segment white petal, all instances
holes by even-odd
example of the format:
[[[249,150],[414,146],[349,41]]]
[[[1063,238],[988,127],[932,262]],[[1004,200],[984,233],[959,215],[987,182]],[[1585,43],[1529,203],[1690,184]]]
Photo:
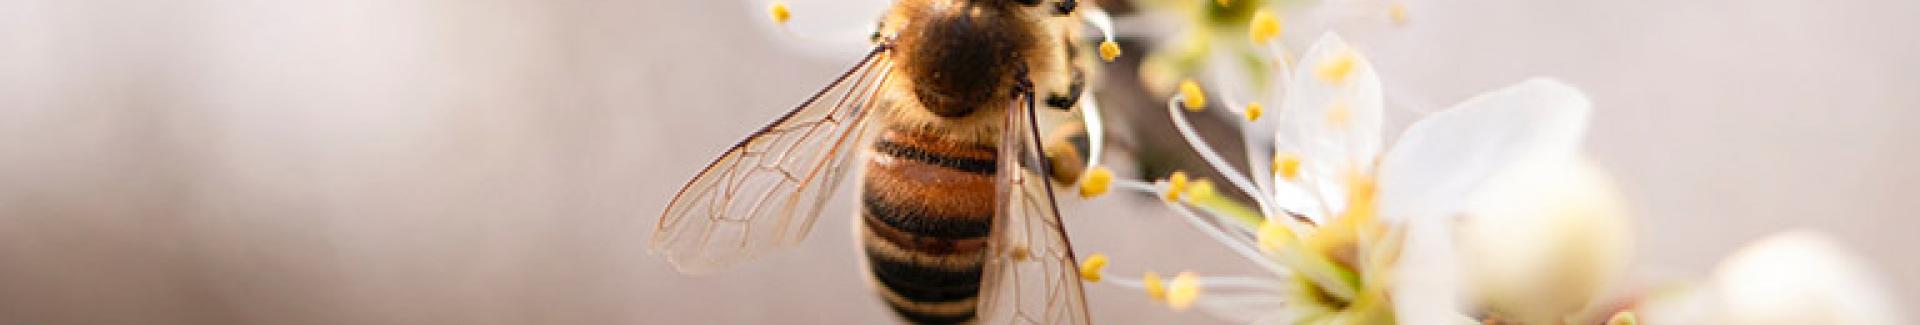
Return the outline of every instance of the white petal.
[[[1379,184],[1382,216],[1390,220],[1449,216],[1493,174],[1519,161],[1565,156],[1577,150],[1585,130],[1592,105],[1582,92],[1564,83],[1547,79],[1532,79],[1506,88],[1483,94],[1446,110],[1434,113],[1410,126],[1380,163]]]
[[[861,56],[874,47],[869,38],[876,24],[890,4],[888,0],[746,0],[745,4],[759,21],[758,25],[777,43],[802,53],[829,58],[844,58]],[[770,16],[769,10],[776,3],[783,3],[790,9],[791,19],[784,23],[775,22]]]
[[[1267,177],[1271,178],[1272,190],[1272,201],[1277,209],[1298,213],[1317,223],[1325,221],[1330,212],[1324,207],[1316,189],[1307,185],[1305,175],[1301,175],[1300,179],[1289,180],[1277,172],[1271,172]],[[1298,155],[1300,151],[1290,138],[1281,137],[1274,139],[1275,151]],[[1263,167],[1271,170],[1271,161]]]
[[[1289,78],[1279,114],[1277,137],[1296,145],[1303,160],[1301,167],[1302,181],[1308,182],[1310,188],[1320,193],[1327,208],[1337,211],[1344,207],[1346,174],[1364,170],[1371,165],[1381,146],[1382,100],[1380,83],[1369,61],[1334,33],[1324,35],[1305,53]],[[1349,57],[1354,61],[1351,69],[1342,82],[1333,83],[1319,76],[1320,66],[1342,57]],[[1344,108],[1339,117],[1330,116],[1336,106]]]
[[[1395,266],[1392,293],[1394,309],[1398,324],[1460,324],[1462,318],[1460,298],[1466,294],[1460,280],[1458,259],[1446,221],[1435,218],[1417,219],[1407,225],[1407,238],[1403,245],[1402,256]]]
[[[1743,249],[1727,259],[1717,269],[1712,285],[1717,299],[1724,309],[1721,324],[1899,324],[1899,316],[1886,291],[1886,283],[1879,281],[1859,261],[1826,236],[1808,231],[1797,231],[1772,236]]]
[[[1574,155],[1571,160],[1543,159],[1511,168],[1490,180],[1471,202],[1458,230],[1458,242],[1468,282],[1478,295],[1472,300],[1485,305],[1522,324],[1554,323],[1585,308],[1608,290],[1627,265],[1633,244],[1624,200],[1605,173],[1590,161]]]

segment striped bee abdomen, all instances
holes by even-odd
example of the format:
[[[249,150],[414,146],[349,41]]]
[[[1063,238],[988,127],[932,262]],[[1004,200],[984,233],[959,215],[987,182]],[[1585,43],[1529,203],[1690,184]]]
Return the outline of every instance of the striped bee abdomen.
[[[989,146],[961,143],[929,135],[899,130],[888,130],[881,134],[868,152],[867,167],[862,188],[861,242],[867,256],[869,272],[882,298],[905,320],[918,324],[950,324],[965,323],[974,320],[986,244],[994,213],[996,150]]]

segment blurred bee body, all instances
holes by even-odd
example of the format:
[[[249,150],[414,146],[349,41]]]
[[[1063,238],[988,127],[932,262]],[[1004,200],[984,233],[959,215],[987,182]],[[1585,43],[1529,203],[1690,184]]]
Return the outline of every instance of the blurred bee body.
[[[1071,0],[900,0],[886,13],[876,33],[877,48],[860,64],[801,106],[732,148],[689,183],[671,203],[655,233],[654,251],[665,254],[684,272],[701,272],[744,260],[803,239],[846,164],[863,164],[857,229],[868,273],[880,296],[904,321],[920,324],[972,323],[1087,324],[1074,258],[1059,220],[1048,178],[1072,180],[1079,168],[1054,168],[1045,153],[1078,158],[1068,150],[1042,150],[1036,118],[1036,105],[1070,111],[1084,90],[1087,60],[1076,51],[1077,3]],[[878,136],[866,142],[867,126],[873,126]]]
[[[1086,60],[1079,59],[1074,30],[1078,22],[1064,16],[1072,15],[1074,2],[1045,3],[1004,0],[901,0],[883,21],[880,35],[891,35],[902,100],[882,122],[888,126],[869,149],[863,177],[860,242],[867,257],[867,268],[883,299],[900,317],[917,324],[957,324],[974,319],[989,233],[994,221],[999,129],[1009,102],[1017,101],[1022,89],[1047,95],[1047,107],[1070,110],[1084,86]]]
[[[972,319],[985,259],[985,248],[995,212],[995,149],[975,144],[959,143],[909,131],[887,131],[872,145],[862,186],[861,243],[866,255],[868,271],[887,303],[906,319],[923,324],[950,324]]]

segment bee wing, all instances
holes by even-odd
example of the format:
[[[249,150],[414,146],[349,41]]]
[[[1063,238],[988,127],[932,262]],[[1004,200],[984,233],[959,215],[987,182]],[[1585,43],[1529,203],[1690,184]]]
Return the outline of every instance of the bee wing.
[[[651,252],[664,255],[683,273],[701,273],[725,267],[801,241],[808,234],[822,207],[844,176],[844,170],[865,133],[863,129],[884,86],[892,64],[882,54],[885,48],[874,48],[859,64],[795,109],[736,144],[710,164],[678,192],[661,217],[651,239]]]
[[[988,246],[979,312],[984,324],[1089,324],[1076,260],[1060,217],[1052,188],[1044,175],[1051,175],[1042,153],[1031,95],[1024,102],[1008,111],[1001,138],[998,178],[998,210]]]

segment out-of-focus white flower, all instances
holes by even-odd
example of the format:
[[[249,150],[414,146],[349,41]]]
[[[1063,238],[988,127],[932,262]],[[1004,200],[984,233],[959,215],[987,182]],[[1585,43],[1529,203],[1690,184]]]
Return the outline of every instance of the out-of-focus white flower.
[[[1146,16],[1174,21],[1179,32],[1163,38],[1156,49],[1147,55],[1141,66],[1140,76],[1147,89],[1160,93],[1172,92],[1180,79],[1201,79],[1221,84],[1215,90],[1226,94],[1224,99],[1241,98],[1254,101],[1272,96],[1273,67],[1286,65],[1295,53],[1289,52],[1283,43],[1293,35],[1312,37],[1337,25],[1344,31],[1371,30],[1406,22],[1407,7],[1397,0],[1140,0],[1136,2],[1149,11]],[[1309,33],[1292,33],[1301,30],[1314,31]],[[1311,41],[1308,37],[1297,41]]]
[[[1758,325],[1791,324],[1845,324],[1868,325],[1903,324],[1884,283],[1857,258],[1848,253],[1830,238],[1820,233],[1803,230],[1774,235],[1749,245],[1722,261],[1708,282],[1696,290],[1652,299],[1646,307],[1649,323]]]
[[[1605,173],[1588,160],[1576,158],[1530,162],[1494,178],[1469,206],[1459,231],[1464,270],[1474,301],[1506,318],[1529,324],[1557,323],[1580,313],[1606,292],[1628,265],[1632,238],[1624,202]]]
[[[856,58],[873,49],[869,37],[891,1],[885,0],[747,0],[741,2],[757,17],[766,17],[757,23],[778,44],[805,54],[837,59]]]
[[[1208,293],[1195,298],[1197,306],[1231,320],[1251,322],[1414,323],[1472,322],[1460,309],[1450,224],[1488,179],[1523,162],[1561,160],[1577,151],[1591,106],[1581,92],[1557,81],[1537,79],[1489,92],[1412,123],[1392,149],[1382,154],[1383,101],[1379,81],[1366,57],[1331,33],[1316,42],[1284,80],[1285,92],[1273,138],[1251,137],[1249,165],[1269,168],[1253,168],[1252,177],[1232,167],[1194,131],[1184,116],[1198,95],[1176,96],[1167,108],[1181,134],[1225,180],[1224,185],[1251,194],[1256,203],[1250,207],[1221,195],[1210,180],[1191,180],[1179,174],[1157,183],[1121,180],[1105,182],[1123,188],[1162,194],[1171,208],[1230,249],[1273,273],[1268,277],[1200,277],[1198,282]],[[1257,109],[1239,108],[1249,116],[1248,129],[1262,128]],[[1155,292],[1146,282],[1111,281]]]

